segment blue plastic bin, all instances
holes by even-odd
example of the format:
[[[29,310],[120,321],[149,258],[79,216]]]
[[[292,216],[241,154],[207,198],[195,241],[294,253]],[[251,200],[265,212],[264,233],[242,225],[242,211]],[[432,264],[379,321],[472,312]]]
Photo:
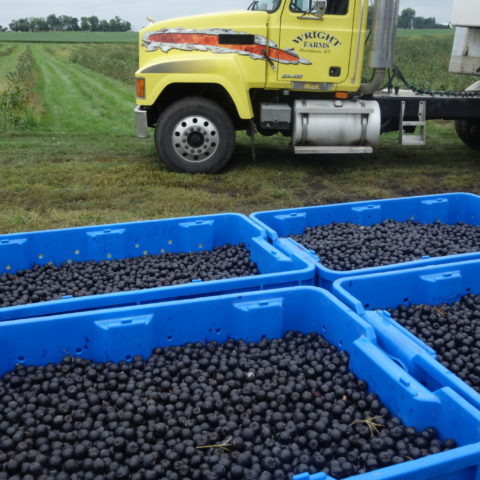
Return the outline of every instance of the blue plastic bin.
[[[0,308],[0,321],[92,309],[131,305],[196,296],[279,287],[314,284],[315,270],[312,265],[291,252],[285,252],[269,243],[265,231],[247,217],[239,214],[219,214],[213,215],[137,222],[12,234],[0,235],[0,273],[14,273],[19,270],[30,269],[36,264],[43,265],[48,263],[59,264],[63,262],[118,259],[170,252],[197,252],[230,243],[235,244],[244,242],[259,270],[261,275],[201,282],[197,281],[187,284],[132,291],[64,299],[24,305]]]
[[[423,223],[431,223],[438,220],[446,224],[461,222],[480,226],[480,197],[472,194],[464,193],[448,194],[368,201],[282,210],[259,212],[252,214],[252,218],[267,231],[269,238],[275,246],[300,254],[314,262],[318,271],[319,285],[331,291],[332,284],[336,279],[348,276],[382,272],[473,259],[480,259],[480,252],[431,258],[427,257],[413,261],[382,266],[345,271],[332,270],[323,265],[317,255],[289,237],[291,235],[302,234],[305,228],[329,224],[335,222],[341,223],[348,222],[368,226],[390,219],[398,221],[414,220]]]
[[[426,370],[436,377],[441,384],[448,385],[477,407],[480,408],[480,394],[436,360],[435,351],[394,320],[385,309],[394,308],[401,304],[409,305],[416,304],[438,305],[442,303],[452,303],[469,293],[480,294],[480,261],[476,260],[400,271],[344,278],[333,282],[333,293],[343,302],[370,323],[375,328],[380,344],[389,350],[405,367],[411,374],[422,381]]]
[[[362,480],[439,479],[478,480],[480,468],[480,412],[450,388],[438,386],[434,389],[427,388],[409,375],[378,346],[373,328],[324,290],[313,287],[298,287],[287,289],[269,290],[244,294],[235,294],[122,308],[115,308],[47,317],[1,322],[0,327],[0,375],[11,369],[19,362],[36,365],[60,361],[64,355],[82,356],[99,362],[127,360],[136,355],[148,356],[155,346],[179,345],[188,342],[215,340],[221,342],[230,338],[258,341],[263,337],[278,338],[291,329],[306,333],[315,331],[323,335],[328,341],[349,353],[351,370],[359,377],[367,381],[370,391],[377,393],[385,405],[406,424],[421,429],[432,426],[438,430],[441,439],[454,438],[459,446],[453,450],[354,477]],[[315,475],[296,475],[297,480],[327,478],[322,473]]]

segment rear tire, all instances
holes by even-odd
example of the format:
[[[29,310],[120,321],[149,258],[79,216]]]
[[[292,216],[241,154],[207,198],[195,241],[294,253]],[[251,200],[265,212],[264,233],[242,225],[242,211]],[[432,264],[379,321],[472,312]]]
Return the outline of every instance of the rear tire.
[[[476,119],[472,120],[458,120],[455,122],[455,126],[458,137],[468,146],[474,149],[480,149],[480,120]]]
[[[480,119],[464,119],[455,121],[455,126],[458,137],[462,140],[465,144],[473,149],[480,149]],[[480,81],[478,81],[466,88],[466,91],[480,91]]]
[[[199,97],[187,97],[172,104],[161,113],[158,119],[155,131],[155,144],[159,156],[170,170],[177,172],[192,173],[217,173],[227,164],[231,157],[235,146],[235,130],[231,119],[222,107],[211,100]]]

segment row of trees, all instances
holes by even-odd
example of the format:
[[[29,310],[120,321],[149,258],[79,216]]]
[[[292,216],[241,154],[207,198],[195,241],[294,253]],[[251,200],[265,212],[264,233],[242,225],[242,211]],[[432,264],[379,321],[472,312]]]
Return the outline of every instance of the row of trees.
[[[66,31],[93,31],[116,32],[123,32],[131,30],[131,23],[123,20],[117,16],[109,20],[100,19],[96,16],[84,17],[78,18],[65,15],[56,16],[54,13],[45,18],[37,17],[24,18],[12,21],[9,26],[12,31],[21,32]]]
[[[85,31],[122,32],[131,30],[131,23],[123,20],[116,16],[109,20],[101,20],[96,16],[84,17],[78,18],[65,15],[56,16],[54,13],[45,18],[37,17],[24,18],[17,20],[12,20],[9,26],[12,31],[19,31],[23,32],[34,31]],[[399,17],[398,28],[413,29],[449,28],[444,25],[437,24],[435,17],[417,17],[414,9],[408,8],[402,11]],[[373,8],[370,6],[369,11],[368,23],[370,27],[373,12]],[[7,29],[0,26],[0,31],[4,31]]]
[[[406,29],[428,29],[445,28],[449,28],[449,26],[442,25],[437,23],[435,17],[417,17],[414,9],[408,8],[403,10],[398,18],[398,27]],[[368,14],[368,28],[372,27],[371,26],[371,22],[373,17],[373,7],[369,7]]]
[[[449,28],[449,26],[442,25],[437,23],[435,17],[417,17],[415,10],[411,8],[407,8],[402,11],[399,17],[398,27],[406,29],[426,29],[445,28]]]

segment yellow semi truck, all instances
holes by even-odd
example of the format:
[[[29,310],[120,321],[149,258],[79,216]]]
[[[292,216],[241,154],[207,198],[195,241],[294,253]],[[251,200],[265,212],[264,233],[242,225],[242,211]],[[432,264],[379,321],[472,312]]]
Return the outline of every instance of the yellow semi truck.
[[[383,132],[399,130],[402,143],[416,145],[425,143],[426,118],[443,118],[478,124],[480,100],[472,95],[458,96],[423,94],[407,91],[388,92],[383,90],[386,71],[392,66],[399,0],[376,0],[372,22],[368,65],[372,70],[372,80],[362,83],[367,33],[368,0],[254,0],[246,10],[179,18],[152,24],[139,32],[139,68],[136,74],[136,123],[138,136],[147,137],[149,127],[155,128],[155,144],[160,158],[173,171],[213,173],[220,171],[231,158],[235,143],[235,131],[241,130],[268,135],[280,132],[291,137],[292,150],[297,154],[370,153]],[[466,133],[464,140],[474,146],[475,142]]]

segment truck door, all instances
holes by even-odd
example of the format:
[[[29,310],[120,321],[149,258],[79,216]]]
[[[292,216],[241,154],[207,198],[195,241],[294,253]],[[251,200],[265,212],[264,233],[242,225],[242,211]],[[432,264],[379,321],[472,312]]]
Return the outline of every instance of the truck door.
[[[286,51],[298,56],[298,62],[286,56],[284,61],[280,56],[278,60],[277,81],[284,81],[307,82],[334,84],[344,82],[348,76],[353,33],[353,24],[355,13],[355,2],[360,0],[327,0],[327,7],[325,15],[321,19],[309,13],[315,8],[316,0],[287,0],[281,14],[280,24],[279,51]]]

